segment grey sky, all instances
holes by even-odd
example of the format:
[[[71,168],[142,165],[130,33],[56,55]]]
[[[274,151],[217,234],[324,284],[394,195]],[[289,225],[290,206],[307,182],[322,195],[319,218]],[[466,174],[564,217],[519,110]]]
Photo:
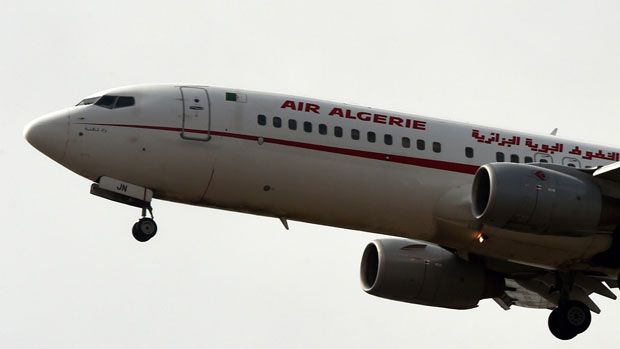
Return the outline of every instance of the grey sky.
[[[40,115],[73,104],[94,91],[133,83],[184,82],[295,94],[476,123],[546,133],[559,126],[559,134],[617,146],[620,73],[620,4],[615,1],[388,1],[374,2],[352,1],[116,1],[94,2],[57,0],[52,2],[3,0],[0,15],[0,93],[3,109],[0,126],[0,346],[8,348],[113,348],[134,347],[286,348],[351,347],[359,348],[464,347],[580,347],[616,343],[615,332],[620,319],[619,303],[596,298],[604,313],[594,316],[590,330],[569,343],[558,342],[547,330],[547,311],[516,308],[506,313],[489,300],[473,311],[453,311],[399,303],[368,296],[359,288],[358,267],[364,245],[376,235],[292,222],[290,231],[285,231],[277,220],[157,201],[154,206],[161,233],[146,245],[135,242],[129,231],[139,211],[88,195],[89,182],[45,158],[23,140],[22,129],[27,122]]]

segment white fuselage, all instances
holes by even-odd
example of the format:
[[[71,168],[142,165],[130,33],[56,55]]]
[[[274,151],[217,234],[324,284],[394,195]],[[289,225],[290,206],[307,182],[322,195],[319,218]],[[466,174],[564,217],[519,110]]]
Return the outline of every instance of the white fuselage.
[[[474,173],[480,165],[498,161],[498,152],[504,154],[504,161],[540,161],[579,167],[599,166],[618,161],[620,150],[547,136],[534,135],[305,98],[211,87],[159,85],[116,89],[104,93],[135,98],[135,105],[127,108],[109,109],[94,105],[77,106],[54,114],[68,119],[67,142],[52,157],[71,170],[94,181],[107,176],[152,189],[156,198],[173,201],[429,241],[457,250],[551,268],[579,262],[609,247],[610,239],[608,233],[584,237],[541,236],[489,229],[486,233],[493,237],[485,244],[477,243],[468,200]]]

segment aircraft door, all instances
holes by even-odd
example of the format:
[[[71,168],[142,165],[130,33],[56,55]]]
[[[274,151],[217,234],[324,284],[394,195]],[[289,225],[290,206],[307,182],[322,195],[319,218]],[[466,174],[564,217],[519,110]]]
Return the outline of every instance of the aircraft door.
[[[197,141],[208,141],[211,137],[210,132],[211,118],[210,104],[208,92],[205,88],[195,87],[188,87],[184,86],[180,88],[182,100],[183,111],[183,115],[181,136],[183,139]]]

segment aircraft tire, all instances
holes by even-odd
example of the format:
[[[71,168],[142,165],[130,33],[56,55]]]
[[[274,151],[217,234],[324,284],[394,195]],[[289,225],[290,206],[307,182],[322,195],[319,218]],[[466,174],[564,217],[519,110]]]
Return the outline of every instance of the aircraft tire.
[[[568,301],[563,307],[566,314],[566,318],[569,320],[570,326],[575,328],[579,333],[585,332],[589,327],[591,323],[591,313],[588,307],[584,303],[577,301]]]
[[[153,219],[144,217],[134,224],[132,228],[132,234],[135,239],[140,242],[145,242],[151,239],[157,232],[157,225]]]
[[[549,317],[548,322],[549,329],[556,338],[563,340],[569,340],[588,329],[591,322],[591,314],[586,305],[581,302],[575,301],[568,301],[552,311]]]

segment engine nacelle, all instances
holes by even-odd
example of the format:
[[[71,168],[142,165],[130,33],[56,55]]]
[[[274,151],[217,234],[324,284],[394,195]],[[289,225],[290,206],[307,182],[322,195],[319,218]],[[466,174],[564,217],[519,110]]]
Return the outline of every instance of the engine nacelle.
[[[541,234],[588,234],[594,232],[601,222],[603,199],[600,189],[587,175],[573,169],[566,169],[562,172],[549,168],[525,164],[507,163],[492,163],[480,167],[475,176],[472,189],[472,212],[479,221],[496,227]]]
[[[481,299],[500,296],[504,289],[504,281],[502,277],[488,271],[481,264],[465,261],[452,253],[440,247],[410,240],[398,239],[382,239],[371,242],[366,248],[362,258],[360,274],[364,292],[380,297],[410,303],[457,309],[467,309],[476,307]]]

